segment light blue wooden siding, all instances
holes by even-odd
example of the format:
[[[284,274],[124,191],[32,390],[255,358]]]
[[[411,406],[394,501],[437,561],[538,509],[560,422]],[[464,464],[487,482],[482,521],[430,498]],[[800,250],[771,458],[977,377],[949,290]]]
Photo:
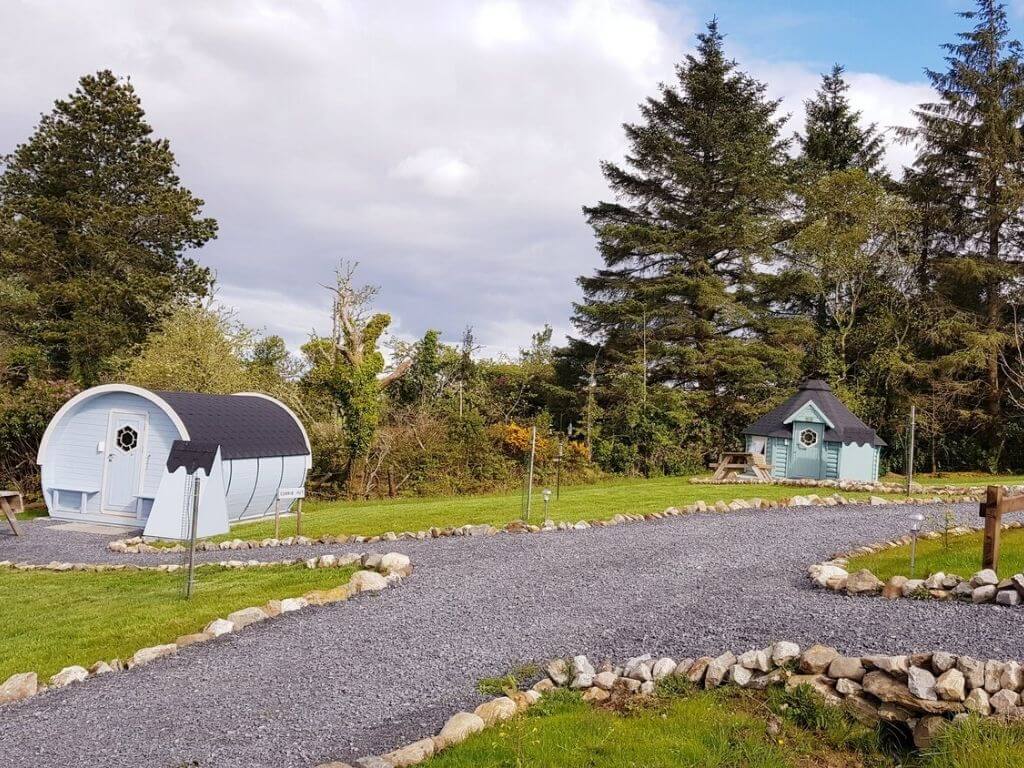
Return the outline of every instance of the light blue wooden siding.
[[[868,482],[877,481],[878,461],[878,449],[868,443],[861,445],[854,443],[845,443],[842,448],[840,464],[840,479]]]
[[[155,496],[172,441],[181,437],[177,429],[164,412],[146,399],[130,393],[117,392],[98,395],[79,404],[66,414],[56,426],[47,447],[47,455],[43,457],[43,485],[51,513],[60,517],[72,517],[62,499],[60,509],[54,505],[54,490],[96,489],[96,493],[88,494],[86,515],[101,515],[102,476],[107,450],[97,451],[98,443],[106,443],[109,413],[113,409],[144,414],[149,418],[144,448],[142,493]],[[70,500],[70,494],[60,494]],[[80,519],[81,511],[73,516]]]
[[[839,476],[839,468],[841,448],[841,444],[837,442],[826,441],[824,450],[825,474],[825,479],[837,479]]]
[[[772,467],[771,473],[773,477],[781,478],[786,477],[789,455],[789,440],[785,438],[769,437],[768,454],[768,460]]]

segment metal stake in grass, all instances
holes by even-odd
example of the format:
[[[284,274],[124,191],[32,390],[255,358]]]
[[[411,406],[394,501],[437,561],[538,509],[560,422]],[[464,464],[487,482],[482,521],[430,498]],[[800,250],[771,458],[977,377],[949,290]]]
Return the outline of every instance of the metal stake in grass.
[[[911,545],[910,572],[910,577],[912,580],[915,576],[916,544],[921,524],[924,518],[922,514],[918,513],[914,513],[911,517],[911,534],[912,538]]]
[[[195,578],[195,561],[194,557],[196,544],[200,491],[200,480],[198,475],[193,475],[193,487],[191,517],[188,563],[188,574],[186,584],[185,596],[187,599],[191,598],[194,588]]]

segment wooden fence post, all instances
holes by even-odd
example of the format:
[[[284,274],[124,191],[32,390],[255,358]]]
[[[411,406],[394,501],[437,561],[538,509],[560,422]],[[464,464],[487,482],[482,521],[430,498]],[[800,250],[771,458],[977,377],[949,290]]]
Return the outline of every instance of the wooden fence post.
[[[980,516],[985,518],[982,568],[997,571],[999,555],[1001,520],[1003,512],[1003,486],[988,486],[985,501],[980,504]]]

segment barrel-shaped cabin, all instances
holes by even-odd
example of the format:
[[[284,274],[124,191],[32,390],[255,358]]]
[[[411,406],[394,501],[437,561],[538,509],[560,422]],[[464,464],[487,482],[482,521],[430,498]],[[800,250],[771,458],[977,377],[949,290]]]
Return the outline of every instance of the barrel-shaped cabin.
[[[157,391],[126,384],[108,384],[87,389],[71,399],[54,415],[41,440],[36,461],[41,467],[42,489],[51,518],[138,527],[145,525],[167,472],[167,459],[175,440],[219,446],[218,468],[228,521],[233,522],[274,514],[279,489],[302,487],[311,464],[311,445],[302,423],[288,407],[270,396],[250,392],[226,395]]]

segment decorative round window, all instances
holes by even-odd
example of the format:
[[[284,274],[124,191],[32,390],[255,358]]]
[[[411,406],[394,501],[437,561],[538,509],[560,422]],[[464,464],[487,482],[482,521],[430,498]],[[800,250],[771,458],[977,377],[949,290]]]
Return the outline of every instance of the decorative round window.
[[[818,443],[818,436],[815,430],[811,429],[806,429],[801,432],[799,438],[801,444],[805,447],[812,447]]]
[[[136,448],[138,443],[138,433],[132,426],[123,426],[117,432],[116,441],[119,448],[125,452],[129,452]]]

